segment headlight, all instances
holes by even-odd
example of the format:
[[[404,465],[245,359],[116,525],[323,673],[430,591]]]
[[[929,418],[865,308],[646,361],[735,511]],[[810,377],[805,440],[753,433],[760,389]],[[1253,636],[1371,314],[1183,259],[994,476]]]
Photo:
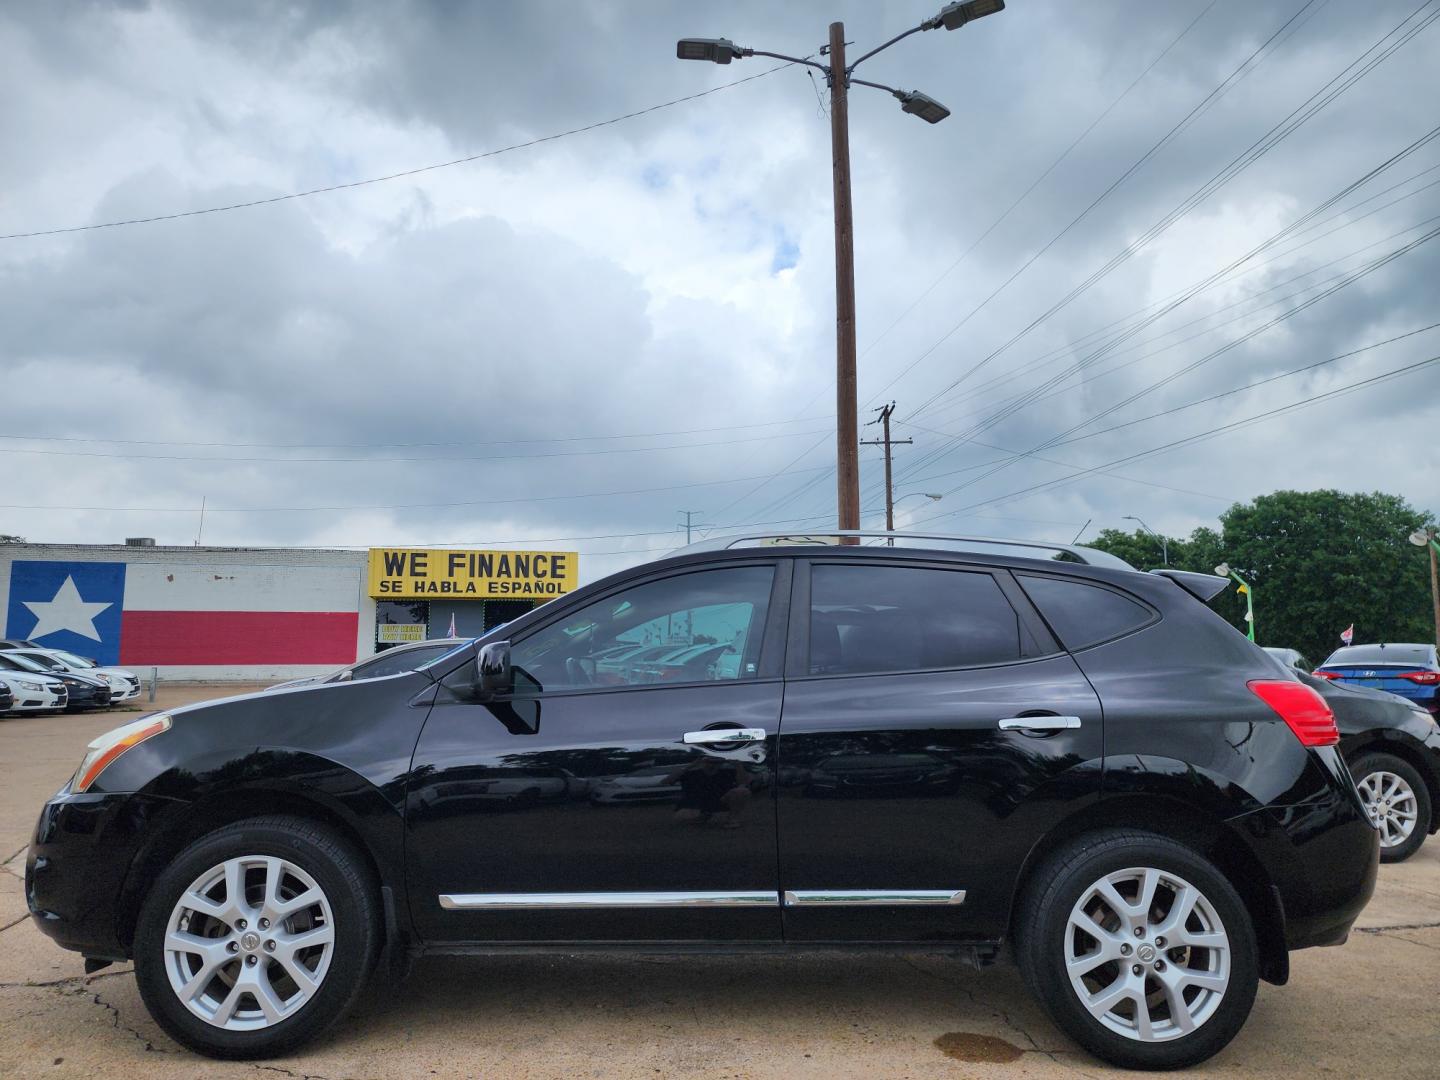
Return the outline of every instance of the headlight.
[[[172,719],[166,714],[156,714],[117,728],[99,736],[88,744],[86,754],[71,780],[72,793],[83,793],[91,786],[105,768],[127,751],[145,741],[170,729]]]
[[[43,691],[45,689],[44,684],[30,680],[16,679],[13,684],[21,689],[33,692]]]

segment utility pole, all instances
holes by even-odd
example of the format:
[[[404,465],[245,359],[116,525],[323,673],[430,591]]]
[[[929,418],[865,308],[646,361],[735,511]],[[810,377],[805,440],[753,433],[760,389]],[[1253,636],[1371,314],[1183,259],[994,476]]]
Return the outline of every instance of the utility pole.
[[[703,512],[696,510],[681,510],[676,512],[685,516],[685,522],[683,527],[686,533],[686,546],[690,545],[692,532],[692,520],[693,516]],[[683,526],[676,526],[679,528]]]
[[[762,55],[824,72],[831,92],[832,173],[834,205],[837,353],[837,491],[838,527],[842,530],[858,530],[860,521],[858,439],[854,257],[848,116],[848,91],[852,84],[883,90],[900,102],[902,111],[933,125],[951,115],[947,108],[928,95],[854,77],[853,72],[860,64],[916,33],[941,29],[952,31],[1005,9],[1005,0],[959,0],[945,4],[939,13],[866,52],[847,67],[843,22],[829,25],[829,40],[820,53],[828,58],[828,66],[808,58],[738,46],[728,38],[684,38],[677,41],[677,59],[729,65],[733,60]]]
[[[1429,538],[1430,542],[1429,548],[1430,574],[1432,594],[1432,603],[1434,611],[1435,631],[1437,646],[1440,646],[1440,568],[1437,568],[1437,550],[1434,530],[1430,530]]]
[[[853,224],[848,121],[848,77],[845,64],[844,23],[837,22],[830,24],[828,49],[830,68],[833,196],[834,209],[837,365],[836,369],[837,417],[837,489],[838,529],[859,530],[860,522]]]
[[[890,419],[895,407],[894,401],[877,410],[880,414],[877,422],[883,424],[883,440],[865,440],[862,445],[884,446],[886,532],[894,532],[894,497],[892,479],[892,446],[913,444],[913,439],[892,440],[890,428]],[[854,528],[858,528],[858,517]]]

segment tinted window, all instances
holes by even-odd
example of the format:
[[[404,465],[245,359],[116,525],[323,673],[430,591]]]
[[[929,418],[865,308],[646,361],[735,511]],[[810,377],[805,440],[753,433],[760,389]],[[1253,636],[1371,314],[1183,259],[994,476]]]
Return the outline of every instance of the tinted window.
[[[1352,664],[1402,664],[1431,665],[1434,660],[1434,650],[1430,646],[1415,644],[1392,644],[1382,645],[1375,644],[1341,648],[1335,651],[1326,662],[1326,666]]]
[[[1021,657],[1019,618],[994,579],[985,573],[888,566],[816,565],[811,574],[810,673],[826,675],[895,672],[1011,662]]]
[[[1017,575],[1027,593],[1067,648],[1076,650],[1121,636],[1148,623],[1153,617],[1151,610],[1121,594],[1102,587],[1070,579],[1021,574]]]
[[[767,565],[712,570],[674,576],[646,583],[590,604],[512,645],[512,657],[517,693],[656,683],[684,683],[757,677],[759,651],[773,578],[773,568]]]
[[[397,650],[391,650],[375,659],[358,665],[353,669],[352,678],[356,681],[387,676],[414,670],[440,657],[455,647],[450,645],[437,645],[432,647]]]

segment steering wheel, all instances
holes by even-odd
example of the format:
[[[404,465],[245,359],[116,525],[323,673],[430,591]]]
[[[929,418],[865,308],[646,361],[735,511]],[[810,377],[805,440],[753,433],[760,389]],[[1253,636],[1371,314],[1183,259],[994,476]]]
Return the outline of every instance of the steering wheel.
[[[595,670],[593,664],[587,669],[585,661],[569,656],[565,661],[564,666],[567,678],[572,685],[595,685]]]

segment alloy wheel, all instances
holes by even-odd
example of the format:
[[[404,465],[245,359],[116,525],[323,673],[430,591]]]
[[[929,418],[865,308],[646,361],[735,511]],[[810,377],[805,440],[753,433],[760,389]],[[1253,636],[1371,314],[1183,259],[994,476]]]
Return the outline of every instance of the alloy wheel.
[[[329,900],[312,876],[295,864],[279,857],[254,855],[228,859],[197,877],[173,906],[164,942],[165,968],[173,991],[189,1011],[211,1025],[229,1030],[251,1030],[268,1027],[296,1014],[315,996],[328,971],[335,947],[335,930]]]
[[[1412,788],[1404,778],[1392,772],[1377,770],[1366,775],[1356,785],[1367,811],[1380,834],[1381,847],[1392,848],[1403,844],[1411,835],[1418,819],[1418,801]]]
[[[1065,933],[1065,962],[1072,988],[1092,1017],[1115,1033],[1145,1043],[1167,1042],[1195,1031],[1215,1014],[1230,982],[1231,948],[1226,930],[1214,906],[1199,889],[1178,875],[1151,867],[1131,867],[1111,873],[1090,885],[1071,909]]]

